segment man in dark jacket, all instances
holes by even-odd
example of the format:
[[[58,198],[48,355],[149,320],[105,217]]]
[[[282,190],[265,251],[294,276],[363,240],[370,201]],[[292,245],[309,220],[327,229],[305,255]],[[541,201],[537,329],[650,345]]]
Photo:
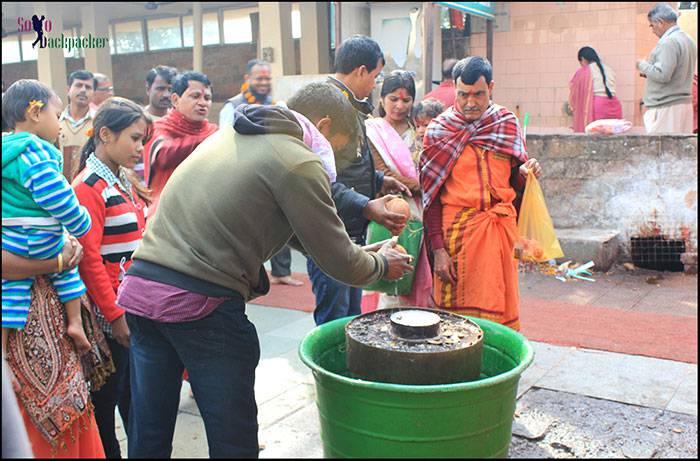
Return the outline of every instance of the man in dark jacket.
[[[337,180],[332,186],[332,196],[341,219],[351,240],[360,245],[364,245],[367,227],[370,220],[375,221],[390,229],[400,229],[405,223],[405,218],[401,215],[387,211],[385,204],[394,197],[386,194],[403,192],[410,195],[408,189],[398,181],[375,170],[365,131],[364,121],[373,110],[368,98],[385,63],[382,51],[377,43],[370,38],[358,35],[345,40],[335,53],[335,75],[328,78],[328,82],[339,88],[357,111],[360,132],[358,143],[336,153]],[[324,274],[310,258],[307,262],[307,268],[316,300],[314,318],[317,325],[342,317],[360,314],[362,289],[343,284]],[[383,196],[375,200],[376,195]]]

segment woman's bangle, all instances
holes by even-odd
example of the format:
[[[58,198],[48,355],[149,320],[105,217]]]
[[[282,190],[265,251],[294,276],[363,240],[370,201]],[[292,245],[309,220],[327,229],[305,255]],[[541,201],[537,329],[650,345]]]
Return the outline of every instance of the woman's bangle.
[[[62,273],[63,271],[63,258],[62,253],[59,253],[58,256],[58,268],[57,273]]]

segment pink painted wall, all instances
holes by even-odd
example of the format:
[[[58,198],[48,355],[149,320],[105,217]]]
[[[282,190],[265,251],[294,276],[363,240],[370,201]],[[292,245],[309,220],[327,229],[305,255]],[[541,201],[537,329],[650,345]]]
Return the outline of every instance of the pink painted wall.
[[[618,96],[622,104],[623,116],[638,126],[642,124],[639,102],[643,94],[643,81],[636,70],[636,59],[649,55],[657,40],[648,27],[646,14],[655,2],[509,2],[510,28],[509,32],[494,32],[493,60],[495,88],[494,100],[523,116],[525,112],[530,113],[530,127],[558,127],[564,129],[571,125],[571,117],[564,114],[563,107],[568,98],[568,82],[578,67],[577,52],[583,46],[592,46],[604,62],[615,70]],[[471,36],[471,54],[486,56],[486,33]]]

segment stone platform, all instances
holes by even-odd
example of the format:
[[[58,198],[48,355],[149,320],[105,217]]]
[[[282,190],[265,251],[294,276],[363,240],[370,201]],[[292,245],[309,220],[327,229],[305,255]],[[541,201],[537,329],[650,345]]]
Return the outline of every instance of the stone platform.
[[[605,272],[609,270],[618,258],[620,245],[620,233],[615,230],[585,229],[555,229],[557,237],[565,256],[562,261],[571,260],[582,264],[592,260],[595,263],[594,270]]]

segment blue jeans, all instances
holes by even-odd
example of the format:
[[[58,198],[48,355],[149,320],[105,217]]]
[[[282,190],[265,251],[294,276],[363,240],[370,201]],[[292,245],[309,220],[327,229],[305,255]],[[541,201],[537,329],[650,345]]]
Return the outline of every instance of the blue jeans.
[[[291,275],[291,251],[289,247],[285,245],[281,250],[270,259],[271,265],[271,274],[276,277],[285,277]]]
[[[345,285],[335,280],[327,275],[313,262],[311,258],[307,258],[307,271],[312,284],[312,290],[316,299],[316,304],[314,312],[314,318],[316,325],[320,325],[336,319],[361,313],[361,305],[362,289]]]
[[[173,436],[178,409],[183,369],[187,369],[191,386],[205,426],[210,458],[258,458],[258,438],[257,408],[254,392],[255,370],[260,358],[260,349],[256,330],[245,314],[245,303],[241,297],[225,302],[209,315],[197,321],[174,323],[161,323],[127,313],[127,322],[131,333],[130,364],[132,393],[128,447],[128,458],[166,458],[171,456]]]

